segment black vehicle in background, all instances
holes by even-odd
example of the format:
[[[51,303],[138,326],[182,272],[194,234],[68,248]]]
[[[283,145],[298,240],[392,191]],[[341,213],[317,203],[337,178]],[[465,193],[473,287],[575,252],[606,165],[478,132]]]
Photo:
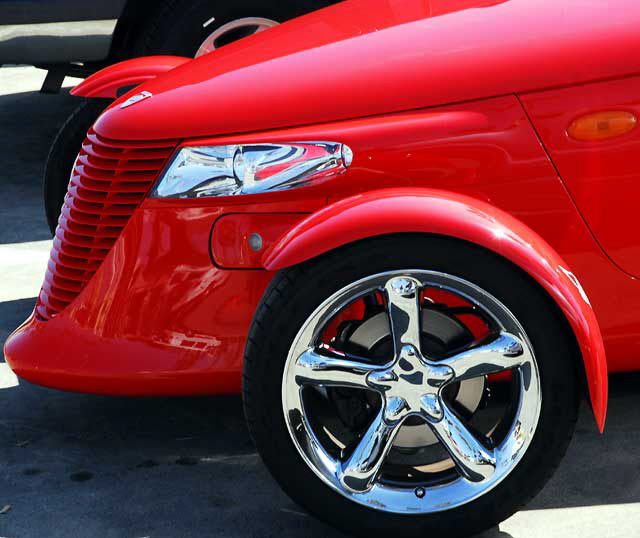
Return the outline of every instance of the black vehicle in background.
[[[331,4],[338,0],[0,0],[0,64],[30,64],[48,71],[41,91],[54,93],[59,91],[65,76],[85,77],[112,63],[139,56],[162,55],[198,56],[257,32],[265,30],[289,19]],[[48,157],[44,177],[44,200],[49,226],[54,233],[74,161],[86,132],[110,101],[103,99],[93,99],[82,102],[64,124],[55,139]]]

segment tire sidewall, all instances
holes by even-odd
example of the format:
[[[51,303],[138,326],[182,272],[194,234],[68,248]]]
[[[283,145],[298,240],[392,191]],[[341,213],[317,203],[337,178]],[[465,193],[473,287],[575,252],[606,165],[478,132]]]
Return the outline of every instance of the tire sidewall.
[[[566,330],[566,322],[551,299],[524,273],[502,258],[479,247],[448,238],[401,236],[367,241],[343,249],[279,274],[271,284],[258,308],[247,346],[245,358],[245,404],[250,430],[263,459],[278,482],[291,497],[320,518],[355,534],[374,535],[402,531],[401,536],[422,535],[427,532],[452,536],[462,536],[484,530],[504,520],[539,491],[560,461],[572,433],[577,411],[574,346]],[[427,269],[451,274],[469,281],[485,290],[503,303],[521,323],[533,346],[540,373],[542,397],[541,413],[535,435],[521,461],[502,482],[476,500],[450,510],[426,515],[397,515],[373,510],[351,501],[324,484],[305,463],[291,440],[284,418],[281,397],[282,375],[289,349],[301,326],[321,303],[341,288],[364,277],[395,269]]]
[[[141,35],[134,39],[133,56],[139,56],[153,54],[168,54],[192,57],[206,38],[218,28],[234,20],[247,17],[261,17],[281,22],[296,15],[293,10],[277,7],[277,3],[257,2],[246,0],[240,0],[232,2],[214,2],[203,0],[195,1],[179,1],[167,2],[154,19],[148,22],[142,30]],[[211,23],[205,24],[213,18]]]

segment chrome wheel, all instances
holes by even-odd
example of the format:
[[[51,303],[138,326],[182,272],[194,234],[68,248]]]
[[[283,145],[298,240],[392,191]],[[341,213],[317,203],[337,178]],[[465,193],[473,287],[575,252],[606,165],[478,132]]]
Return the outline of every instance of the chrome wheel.
[[[339,493],[361,504],[387,512],[419,514],[434,512],[465,504],[495,487],[517,466],[535,434],[541,407],[540,375],[530,342],[514,315],[494,297],[473,284],[449,274],[418,270],[383,272],[346,286],[324,302],[305,322],[292,343],[285,365],[282,382],[282,403],[286,426],[298,452],[317,476]],[[498,404],[486,403],[486,385],[492,378],[504,398]]]
[[[195,55],[196,58],[212,51],[234,41],[265,30],[279,24],[278,22],[270,19],[258,17],[246,17],[231,21],[221,26],[215,30],[203,41]],[[205,26],[215,21],[211,19],[205,23]]]

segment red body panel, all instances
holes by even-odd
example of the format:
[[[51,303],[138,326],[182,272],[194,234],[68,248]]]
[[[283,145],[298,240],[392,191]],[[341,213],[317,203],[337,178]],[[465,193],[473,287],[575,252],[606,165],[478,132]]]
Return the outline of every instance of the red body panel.
[[[356,196],[336,203],[308,217],[283,237],[266,255],[264,265],[269,270],[278,270],[295,265],[344,245],[367,238],[386,234],[425,233],[456,237],[484,247],[505,257],[534,277],[556,301],[571,324],[582,352],[592,403],[599,427],[603,429],[607,403],[607,372],[604,348],[597,321],[587,296],[565,262],[541,237],[513,217],[491,205],[469,197],[444,191],[408,189],[385,189]]]
[[[225,271],[213,266],[209,252],[209,234],[215,220],[222,213],[220,208],[202,209],[194,208],[177,212],[170,209],[138,210],[97,273],[75,301],[54,319],[43,323],[33,317],[13,335],[7,345],[6,355],[17,375],[36,383],[68,390],[133,395],[237,392],[240,388],[241,362],[246,337],[256,305],[272,275],[263,270],[251,271]]]
[[[134,144],[120,143],[101,138],[90,129],[82,145],[71,174],[66,196],[57,227],[44,282],[37,301],[35,312],[38,319],[47,320],[55,316],[73,301],[91,279],[124,229],[129,219],[143,200],[165,162],[177,145],[177,141],[146,142],[144,147]]]
[[[235,214],[226,214],[215,222],[211,236],[211,252],[214,263],[223,268],[263,268],[262,258],[265,251],[274,245],[286,231],[305,217],[306,213],[239,213]],[[258,234],[261,246],[257,251],[250,247],[249,240],[252,234]]]
[[[640,55],[628,53],[640,49],[640,10],[634,0],[611,0],[606,2],[510,0],[502,3],[437,0],[351,0],[330,7],[224,47],[184,65],[141,86],[155,96],[129,109],[129,114],[120,114],[116,108],[106,112],[94,127],[98,133],[108,138],[146,139],[179,138],[254,131],[381,114],[629,74],[640,71]],[[158,120],[169,110],[180,110],[179,121]]]
[[[640,152],[640,128],[636,128],[619,136],[592,141],[578,141],[566,135],[567,128],[574,119],[590,113],[606,110],[631,112],[636,118],[640,118],[640,76],[597,83],[524,95],[522,99],[543,141],[575,201],[603,248],[622,269],[636,276],[640,276],[640,242],[638,238],[638,201],[640,197],[640,167],[638,163]]]
[[[174,56],[154,56],[131,59],[108,67],[90,76],[72,89],[70,93],[77,96],[90,97],[117,98],[120,94],[119,90],[140,84],[189,61],[190,58]]]
[[[611,106],[637,110],[628,76],[640,73],[640,8],[631,0],[542,2],[530,0],[489,1],[351,0],[248,38],[162,74],[140,87],[153,95],[124,109],[114,104],[97,122],[94,130],[105,139],[141,145],[150,140],[177,140],[190,145],[327,140],[348,144],[355,156],[347,173],[312,187],[233,197],[161,200],[146,199],[133,215],[98,270],[74,300],[49,322],[30,319],[6,341],[6,360],[19,375],[41,384],[74,390],[123,394],[180,394],[238,390],[245,339],[256,307],[274,272],[256,268],[263,256],[246,250],[247,233],[263,233],[268,248],[284,236],[264,260],[269,269],[291,264],[366,235],[418,231],[447,234],[484,244],[530,272],[564,310],[582,349],[598,424],[602,425],[606,403],[605,366],[614,371],[639,369],[640,282],[629,274],[638,264],[630,224],[637,131],[596,144],[574,146],[565,139],[568,123],[580,114]],[[112,96],[133,64],[126,63],[89,78],[81,93]],[[584,195],[585,186],[610,184],[624,182],[626,191],[608,197],[615,209]],[[540,135],[540,139],[519,99],[523,100]],[[582,209],[607,255],[580,213]],[[389,189],[400,189],[403,194],[388,198]],[[303,213],[316,213],[297,227]],[[267,214],[298,213],[291,219]],[[131,68],[132,80],[145,71]],[[597,167],[590,157],[601,151]],[[613,215],[621,206],[629,215]],[[169,64],[159,59],[159,72]]]

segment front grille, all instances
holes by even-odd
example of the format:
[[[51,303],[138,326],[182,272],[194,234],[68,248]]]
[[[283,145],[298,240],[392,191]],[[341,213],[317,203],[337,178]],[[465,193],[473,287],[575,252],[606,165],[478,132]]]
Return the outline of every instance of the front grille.
[[[54,317],[75,299],[98,269],[121,233],[132,214],[142,201],[176,145],[177,141],[135,142],[108,140],[90,130],[83,144],[71,175],[69,186],[56,231],[44,282],[37,301],[35,313],[40,320],[48,320]]]

